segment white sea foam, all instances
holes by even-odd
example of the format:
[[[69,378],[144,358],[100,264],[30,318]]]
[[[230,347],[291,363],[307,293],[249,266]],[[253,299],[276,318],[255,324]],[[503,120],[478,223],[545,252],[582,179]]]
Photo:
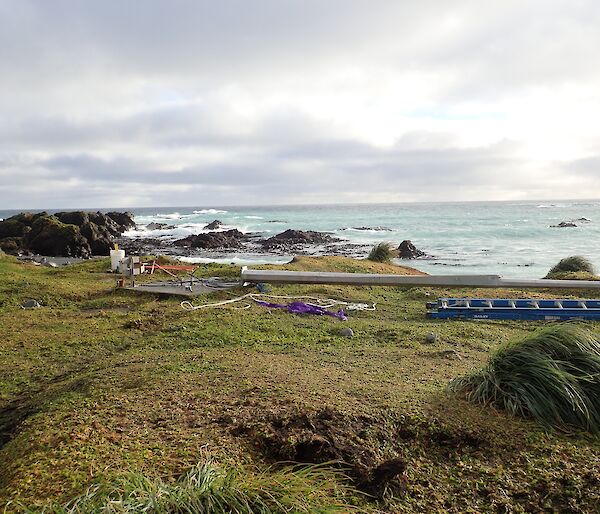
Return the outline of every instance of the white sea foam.
[[[249,216],[243,216],[247,219],[253,219],[260,220],[264,219],[263,217],[259,216],[247,215]]]
[[[154,217],[154,218],[161,219],[168,219],[172,220],[181,219],[182,215],[178,212],[173,212],[175,213],[169,213],[165,214],[161,213],[157,213]]]
[[[211,209],[207,209],[195,210],[192,212],[195,214],[225,214],[229,211],[215,209],[209,208]]]
[[[364,229],[351,227],[347,227],[347,228],[338,229],[341,231],[346,231],[351,232],[362,233],[383,234],[392,232],[396,232],[396,230],[394,229],[382,229],[372,228]]]
[[[193,263],[208,263],[212,262],[221,263],[231,263],[239,265],[270,264],[284,264],[288,263],[292,260],[292,256],[278,256],[263,254],[222,254],[216,253],[210,257],[202,257],[194,256],[190,257],[186,256],[180,256],[179,259],[184,262]]]
[[[539,208],[564,208],[570,206],[567,204],[561,203],[558,203],[554,204],[540,204],[535,207]]]

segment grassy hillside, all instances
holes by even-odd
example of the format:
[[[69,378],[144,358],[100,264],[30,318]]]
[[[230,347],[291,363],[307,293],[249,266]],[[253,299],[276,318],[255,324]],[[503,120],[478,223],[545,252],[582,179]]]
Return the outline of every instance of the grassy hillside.
[[[343,474],[334,474],[327,487],[310,477],[293,477],[295,490],[322,488],[313,501],[324,506],[349,505],[361,512],[485,512],[594,511],[600,499],[600,442],[590,436],[549,432],[530,421],[523,421],[449,396],[445,387],[451,379],[483,365],[493,347],[539,328],[544,322],[437,321],[425,319],[425,302],[440,296],[522,296],[524,292],[306,285],[273,287],[273,294],[318,296],[377,303],[377,310],[352,313],[346,323],[330,317],[299,316],[254,305],[185,312],[176,298],[163,298],[115,289],[116,277],[105,272],[109,261],[96,261],[60,269],[37,267],[0,256],[0,506],[14,500],[37,511],[50,501],[65,502],[85,492],[90,485],[111,483],[133,472],[169,485],[198,463],[208,459],[250,482],[258,476],[281,485],[281,461],[309,463],[344,461]],[[281,269],[394,273],[411,273],[407,268],[337,257],[315,258],[302,257]],[[240,269],[233,266],[202,265],[203,276],[236,276]],[[196,303],[221,300],[246,292],[238,289],[197,299]],[[28,298],[38,299],[43,308],[24,310],[19,305]],[[342,327],[351,327],[355,337],[339,336]],[[545,297],[553,294],[529,291],[526,296]],[[431,332],[438,336],[433,344],[425,341]],[[8,512],[19,511],[17,503],[9,503]]]

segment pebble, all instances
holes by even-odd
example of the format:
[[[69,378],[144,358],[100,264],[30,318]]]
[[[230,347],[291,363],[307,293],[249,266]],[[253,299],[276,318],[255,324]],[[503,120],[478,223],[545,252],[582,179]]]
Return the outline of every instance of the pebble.
[[[33,299],[28,299],[22,304],[22,308],[26,309],[39,308],[41,307],[40,303]]]
[[[434,344],[438,339],[438,335],[434,333],[429,333],[425,338],[425,342],[429,344]]]
[[[354,333],[352,329],[348,327],[345,327],[339,330],[339,334],[340,336],[349,337],[353,337],[354,335]]]

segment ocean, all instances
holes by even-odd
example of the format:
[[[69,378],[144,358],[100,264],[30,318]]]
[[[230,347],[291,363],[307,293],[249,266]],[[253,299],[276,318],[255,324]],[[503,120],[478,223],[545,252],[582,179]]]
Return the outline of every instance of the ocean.
[[[128,210],[134,213],[139,229],[125,233],[131,237],[149,237],[173,239],[202,232],[205,225],[216,218],[222,221],[225,229],[236,228],[245,233],[252,232],[267,238],[288,229],[324,231],[353,244],[371,245],[388,240],[396,245],[409,238],[417,247],[434,257],[426,260],[398,261],[431,274],[475,274],[488,273],[517,278],[538,278],[544,276],[552,265],[568,255],[585,255],[600,269],[600,201],[585,201],[429,203],[400,204],[224,207],[210,206],[154,208],[106,209],[99,210]],[[240,253],[223,255],[205,254],[200,252],[187,260],[204,261],[213,260],[246,264],[270,262],[286,262],[291,256]],[[152,222],[168,224],[176,228],[164,230],[147,230],[143,227]],[[574,221],[577,227],[552,228],[562,221]],[[0,211],[0,218],[7,217],[19,211]],[[385,230],[358,230],[365,227],[389,229]]]

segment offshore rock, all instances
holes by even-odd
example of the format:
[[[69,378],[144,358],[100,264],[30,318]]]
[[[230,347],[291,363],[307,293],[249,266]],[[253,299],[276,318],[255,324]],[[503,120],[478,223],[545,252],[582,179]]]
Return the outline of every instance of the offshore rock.
[[[237,229],[227,230],[228,231],[207,233],[205,234],[191,235],[185,238],[175,241],[173,244],[177,246],[192,247],[204,249],[233,248],[241,246],[241,242],[245,237],[245,235]]]
[[[577,224],[573,222],[567,221],[562,221],[557,225],[552,225],[549,227],[554,228],[566,228],[577,227]]]
[[[416,248],[413,243],[409,240],[405,240],[399,245],[398,249],[398,254],[399,258],[404,259],[415,259],[426,256],[425,252],[422,251]]]
[[[177,228],[173,225],[169,225],[165,223],[153,222],[152,222],[145,226],[147,230],[171,230]]]
[[[268,248],[273,247],[277,247],[283,245],[314,244],[321,244],[333,242],[337,240],[328,234],[315,231],[306,231],[289,229],[264,241],[263,246]]]
[[[208,230],[215,230],[221,227],[224,224],[219,220],[215,220],[205,226],[204,228]]]

